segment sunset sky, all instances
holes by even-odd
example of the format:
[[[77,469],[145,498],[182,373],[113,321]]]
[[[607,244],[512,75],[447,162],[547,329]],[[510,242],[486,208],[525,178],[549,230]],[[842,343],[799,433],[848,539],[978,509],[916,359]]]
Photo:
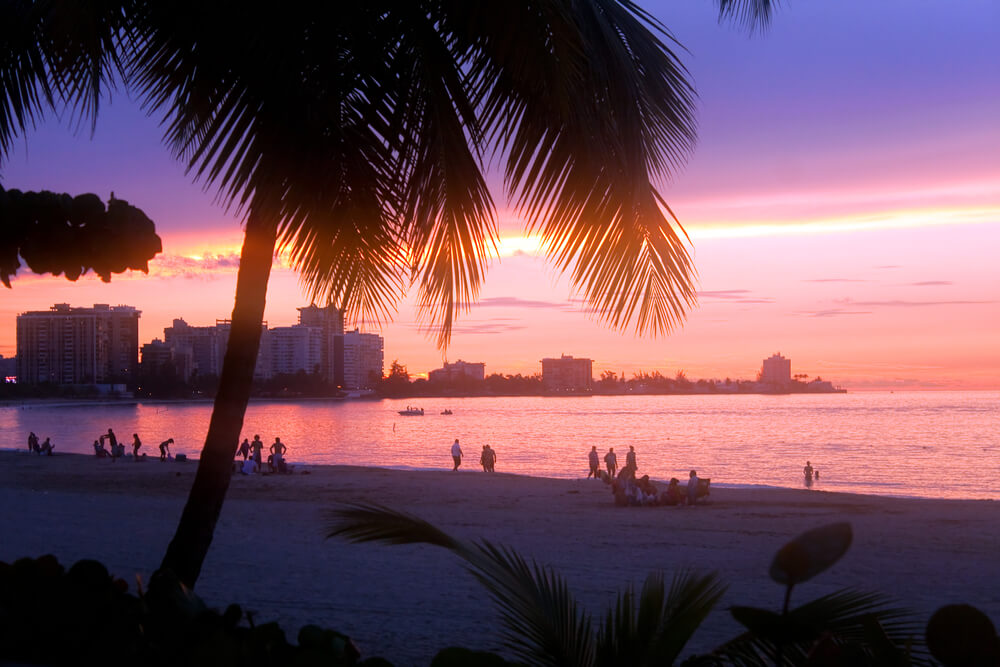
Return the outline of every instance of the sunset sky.
[[[487,372],[540,372],[540,358],[565,354],[593,358],[596,370],[686,372],[689,377],[753,378],[763,358],[779,351],[792,360],[792,372],[819,376],[848,388],[1000,388],[1000,38],[1000,5],[994,0],[789,0],[781,4],[769,30],[752,36],[734,26],[718,24],[712,2],[646,2],[639,3],[664,22],[689,52],[682,55],[699,92],[699,145],[685,169],[662,191],[692,239],[700,300],[679,332],[656,340],[608,330],[588,315],[578,297],[522,234],[523,224],[508,210],[498,182],[494,190],[501,222],[501,257],[493,262],[478,304],[460,319],[446,358],[486,362]],[[46,309],[55,302],[129,304],[141,309],[140,340],[161,336],[174,317],[199,326],[231,314],[241,235],[239,219],[221,209],[163,148],[161,128],[121,92],[103,106],[95,134],[54,118],[23,137],[0,167],[0,179],[6,188],[115,195],[143,209],[154,220],[165,247],[148,274],[116,275],[108,285],[89,275],[76,283],[20,272],[0,305],[0,355],[14,355],[16,313]],[[395,320],[384,327],[386,367],[395,358],[419,375],[440,365],[444,355],[418,327],[411,299],[402,305]],[[266,318],[271,326],[292,324],[305,299],[292,270],[278,266],[272,277]]]

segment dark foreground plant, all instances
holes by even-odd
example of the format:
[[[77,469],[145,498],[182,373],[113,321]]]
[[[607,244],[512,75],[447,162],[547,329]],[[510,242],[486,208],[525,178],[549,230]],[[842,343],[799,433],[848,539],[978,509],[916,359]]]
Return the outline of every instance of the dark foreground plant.
[[[672,664],[726,589],[714,574],[700,575],[684,572],[674,575],[668,590],[660,573],[650,574],[638,595],[630,588],[620,595],[596,631],[589,616],[581,610],[563,578],[552,569],[526,560],[511,549],[482,540],[473,542],[457,539],[421,519],[376,505],[355,504],[336,511],[329,536],[342,536],[356,542],[377,541],[392,544],[427,544],[444,547],[463,559],[472,574],[487,590],[500,611],[503,642],[515,657],[530,665],[563,665],[576,667],[632,665],[636,666]]]
[[[688,641],[726,590],[715,574],[701,575],[685,572],[675,575],[668,592],[659,573],[650,574],[638,596],[630,589],[621,594],[595,634],[589,617],[579,607],[563,580],[553,569],[529,562],[510,549],[484,541],[460,541],[419,518],[372,504],[353,504],[334,511],[329,537],[341,536],[358,543],[374,541],[392,544],[428,544],[447,548],[464,560],[473,576],[484,585],[501,612],[504,644],[516,657],[531,665],[599,666],[608,665],[673,665]],[[890,607],[884,596],[845,589],[791,609],[791,589],[830,567],[846,553],[852,538],[850,526],[841,522],[809,531],[781,547],[772,564],[770,576],[787,587],[781,613],[750,607],[733,607],[730,612],[748,631],[708,654],[689,658],[684,665],[929,665],[919,629],[907,612]]]
[[[137,595],[128,594],[126,581],[112,577],[99,561],[80,560],[67,571],[51,554],[36,559],[22,558],[11,564],[0,562],[0,664],[91,665],[151,665],[167,667],[175,665],[248,666],[282,666],[286,665],[340,667],[359,665],[379,667],[389,664],[377,658],[359,662],[359,652],[347,636],[309,624],[300,630],[297,645],[290,644],[277,623],[254,624],[238,605],[230,605],[223,614],[210,609],[191,591],[166,572],[156,573],[149,583],[148,590]]]

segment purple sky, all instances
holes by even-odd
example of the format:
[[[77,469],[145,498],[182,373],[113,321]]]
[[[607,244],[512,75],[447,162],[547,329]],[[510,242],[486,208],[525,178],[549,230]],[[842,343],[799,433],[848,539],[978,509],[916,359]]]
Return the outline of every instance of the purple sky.
[[[1000,232],[1000,2],[805,0],[783,2],[767,32],[751,36],[737,27],[718,24],[711,2],[641,2],[668,26],[689,52],[683,56],[699,92],[699,142],[691,161],[663,191],[692,238],[702,297],[682,330],[666,339],[649,340],[609,331],[587,317],[564,280],[540,260],[531,242],[518,241],[520,223],[501,209],[502,235],[510,238],[484,285],[483,303],[462,319],[447,358],[487,362],[487,372],[536,372],[540,358],[564,353],[595,358],[595,369],[685,371],[692,377],[752,376],[762,359],[779,349],[793,360],[793,372],[809,372],[855,387],[1000,387],[1000,272],[994,259]],[[103,108],[95,134],[54,118],[26,135],[0,167],[4,187],[115,194],[143,208],[156,222],[164,243],[164,257],[154,263],[152,275],[117,278],[109,285],[20,275],[1,312],[0,353],[13,354],[15,313],[62,301],[127,303],[143,309],[142,338],[153,338],[176,316],[201,325],[231,312],[240,222],[220,209],[164,150],[157,125],[120,91]],[[411,303],[405,302],[393,324],[384,328],[387,362],[396,357],[418,374],[439,365],[443,355],[417,328]],[[304,300],[290,271],[275,271],[267,315],[270,324],[291,324]]]

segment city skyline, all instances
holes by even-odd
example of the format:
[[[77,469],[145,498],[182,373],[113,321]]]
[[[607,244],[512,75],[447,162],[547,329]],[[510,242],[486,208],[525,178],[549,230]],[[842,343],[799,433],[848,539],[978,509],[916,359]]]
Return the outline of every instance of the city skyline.
[[[1000,243],[1000,132],[994,119],[1000,115],[1000,48],[993,37],[999,9],[984,0],[961,4],[887,2],[874,8],[859,2],[782,5],[767,32],[748,39],[743,32],[717,23],[710,2],[681,8],[664,2],[643,3],[691,52],[682,56],[699,90],[699,147],[664,194],[691,237],[700,300],[681,329],[669,337],[644,339],[608,330],[591,318],[563,278],[540,259],[538,240],[524,237],[521,223],[503,206],[499,175],[490,178],[499,207],[501,243],[477,304],[459,319],[447,359],[501,357],[496,364],[515,373],[537,367],[539,358],[567,353],[594,357],[595,370],[685,372],[694,377],[753,376],[763,355],[780,349],[811,375],[831,377],[847,388],[997,388],[999,375],[1000,273],[991,256]],[[74,135],[64,122],[50,121],[27,133],[0,168],[4,187],[115,194],[144,210],[156,223],[165,251],[151,263],[150,275],[115,276],[108,286],[89,276],[76,283],[19,272],[0,310],[0,354],[13,355],[15,314],[53,303],[156,303],[140,319],[140,339],[149,340],[176,316],[198,323],[230,316],[241,233],[237,217],[220,210],[160,144],[157,124],[121,95],[104,104],[93,139],[85,129]],[[440,366],[445,357],[420,330],[411,296],[389,326],[361,325],[386,339],[385,357],[420,373]],[[275,327],[294,323],[294,305],[305,301],[294,274],[280,261],[272,278],[266,319]]]

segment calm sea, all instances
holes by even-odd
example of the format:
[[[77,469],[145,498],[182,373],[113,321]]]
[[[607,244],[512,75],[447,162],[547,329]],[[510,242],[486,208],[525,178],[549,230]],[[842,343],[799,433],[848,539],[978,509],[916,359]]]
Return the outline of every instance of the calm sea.
[[[254,402],[248,409],[244,431],[246,438],[259,433],[267,445],[278,435],[289,446],[288,461],[307,464],[345,464],[421,469],[451,468],[450,445],[458,437],[466,456],[463,470],[481,470],[478,464],[482,444],[490,444],[498,454],[497,471],[560,478],[585,477],[588,451],[594,444],[602,455],[613,446],[622,465],[629,444],[636,448],[640,471],[655,479],[686,478],[689,468],[721,485],[802,486],[802,468],[808,458],[820,474],[816,489],[905,496],[1000,499],[1000,392],[902,392],[810,395],[670,396],[548,398],[533,397],[319,402]],[[50,438],[60,452],[92,453],[92,441],[110,426],[126,444],[137,431],[149,456],[156,456],[159,441],[174,437],[173,452],[198,456],[212,409],[209,403],[53,404],[27,402],[0,407],[0,447],[25,449],[28,430]],[[425,408],[425,417],[409,417],[398,415],[410,403]]]

